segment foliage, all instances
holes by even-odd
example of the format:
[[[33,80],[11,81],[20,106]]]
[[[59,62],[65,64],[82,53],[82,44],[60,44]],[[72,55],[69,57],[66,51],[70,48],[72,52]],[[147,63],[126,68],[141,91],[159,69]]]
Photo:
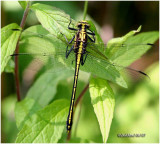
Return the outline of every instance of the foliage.
[[[2,49],[1,54],[1,74],[4,70],[4,69],[6,66],[10,58],[11,58],[10,55],[14,53],[18,39],[20,35],[20,31],[10,31],[10,29],[15,29],[20,28],[17,24],[13,23],[14,24],[11,24],[7,26],[2,29],[1,30],[1,51]]]
[[[113,92],[111,88],[107,82],[106,80],[96,78],[92,78],[90,81],[90,86],[89,90],[90,90],[91,101],[94,108],[95,113],[98,119],[98,120],[100,127],[103,138],[103,142],[106,142],[108,137],[110,126],[112,121],[114,108],[115,102],[115,100]]]
[[[64,68],[59,62],[55,73],[49,74],[45,70],[39,73],[39,75],[29,90],[24,100],[16,103],[15,112],[16,123],[19,131],[16,142],[21,143],[38,143],[42,142],[49,143],[55,143],[61,141],[63,138],[63,133],[66,121],[68,112],[69,104],[68,100],[62,99],[56,100],[54,99],[57,91],[57,86],[61,80],[68,78],[71,74],[71,72],[62,70]],[[36,15],[41,25],[33,26],[23,32],[20,41],[20,51],[25,52],[38,52],[40,49],[44,51],[58,53],[65,51],[66,45],[65,35],[69,41],[73,36],[74,33],[67,29],[70,20],[70,16],[66,14],[60,9],[47,5],[36,3],[29,7]],[[95,114],[98,120],[102,137],[102,142],[107,142],[114,112],[115,98],[114,94],[107,80],[111,81],[123,87],[127,87],[126,83],[118,69],[113,66],[108,67],[104,66],[104,60],[99,61],[96,59],[87,60],[82,70],[88,72],[92,72],[89,91],[91,99],[91,103],[94,109]],[[112,62],[119,64],[123,66],[127,66],[142,56],[151,47],[150,45],[144,46],[142,43],[154,43],[158,38],[159,32],[148,32],[139,34],[135,36],[133,35],[141,30],[140,26],[136,31],[132,31],[120,38],[115,38],[109,41],[108,45],[105,48],[101,39],[94,25],[91,21],[87,21],[91,24],[91,30],[95,31],[97,43],[101,43],[94,46],[107,57]],[[20,35],[20,31],[10,31],[10,29],[21,29],[17,24],[11,24],[1,29],[2,42],[1,46],[2,50],[1,57],[2,60],[1,65],[1,73],[6,68],[13,73],[13,65],[9,66],[10,55],[14,53],[18,39]],[[73,65],[69,65],[73,58],[71,57],[67,61],[63,54],[57,60],[61,59],[62,64],[72,69]],[[21,65],[20,63],[21,72],[22,74],[32,60],[31,58]],[[50,63],[50,59],[45,59],[45,64],[53,71],[55,70]],[[122,44],[142,44],[140,47],[136,45],[124,48]],[[71,27],[76,27],[76,21],[72,20]],[[84,141],[74,137],[71,141],[72,143],[74,138],[78,141]],[[84,129],[88,129],[87,125]],[[97,58],[100,57],[97,53]],[[95,74],[97,77],[93,78]]]

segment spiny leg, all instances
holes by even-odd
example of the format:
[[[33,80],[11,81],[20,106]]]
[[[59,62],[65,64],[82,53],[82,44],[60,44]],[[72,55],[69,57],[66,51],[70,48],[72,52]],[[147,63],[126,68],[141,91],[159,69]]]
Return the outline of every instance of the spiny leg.
[[[94,36],[95,36],[95,33],[90,30],[92,32],[87,32],[87,34]]]
[[[95,43],[95,38],[94,35],[92,40],[92,38],[88,36],[89,40],[94,43]]]
[[[72,50],[73,50],[74,46],[73,44],[71,48],[68,53],[68,46],[67,44],[66,51],[66,59]],[[68,44],[71,44],[75,37],[75,35],[74,35]],[[67,43],[68,41],[66,37]],[[64,34],[64,36],[65,36],[65,35]]]
[[[78,31],[78,29],[72,28],[70,27],[71,21],[71,16],[70,18],[70,22],[68,26],[68,29],[76,31]]]
[[[88,35],[92,35],[93,37],[93,39],[92,39],[88,36],[91,41],[94,42],[95,42],[95,38],[94,35],[95,37],[95,32],[93,30],[93,33],[90,29],[88,30],[92,32],[87,32]]]
[[[81,65],[83,66],[85,62],[88,55],[88,52],[85,56],[84,60],[83,57],[83,56],[82,54],[81,61]]]
[[[74,47],[74,46],[73,44],[69,51],[68,52],[68,47],[67,45],[66,52],[66,58],[68,58],[69,54],[70,54]]]

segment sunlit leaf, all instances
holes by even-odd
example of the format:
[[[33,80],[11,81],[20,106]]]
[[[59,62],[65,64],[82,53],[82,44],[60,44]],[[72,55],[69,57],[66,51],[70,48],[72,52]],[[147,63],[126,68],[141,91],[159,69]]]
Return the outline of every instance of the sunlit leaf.
[[[27,120],[29,121],[32,115],[37,112],[37,111],[41,109],[40,105],[34,100],[30,98],[25,98],[25,99],[21,101],[16,103],[15,112],[16,123],[19,130],[21,129]]]
[[[18,0],[18,2],[24,10],[26,9],[27,5],[29,2],[29,0],[23,1]]]
[[[15,64],[13,60],[11,59],[10,59],[4,70],[5,72],[10,73],[14,73]]]
[[[39,77],[32,87],[30,89],[28,93],[27,92],[27,97],[32,98],[38,103],[42,106],[44,106],[48,104],[54,97],[57,91],[57,85],[59,81],[65,79],[70,76],[74,74],[70,71],[60,71],[56,73],[51,74],[53,73],[45,73]]]
[[[135,34],[135,33],[140,32],[141,28],[141,26],[136,30],[131,31],[124,36],[116,38],[111,39],[107,44],[107,46],[106,53],[109,58],[112,57],[116,52],[117,54],[117,51],[122,47],[116,47],[117,43],[119,45],[124,44],[124,43],[127,39]]]
[[[1,74],[4,70],[4,69],[6,66],[8,62],[11,58],[11,56],[10,55],[14,53],[16,46],[17,42],[21,32],[19,31],[12,31],[9,29],[20,29],[20,28],[17,24],[13,23],[13,24],[8,25],[2,28],[1,31]]]
[[[109,135],[109,132],[113,116],[114,108],[115,104],[115,100],[113,92],[111,88],[107,82],[107,81],[102,79],[96,78],[92,78],[90,81],[89,89],[91,98],[91,101],[100,126],[101,133],[103,138],[103,141],[105,144]]]
[[[62,33],[68,38],[71,39],[74,32],[68,29],[68,25],[70,21],[70,16],[64,13],[65,12],[59,9],[58,8],[43,4],[35,3],[37,4],[32,5],[31,8],[35,13],[39,21],[45,29],[46,29],[51,33],[58,37],[62,36],[61,32]],[[72,27],[77,24],[75,22],[72,18],[72,22],[70,26]]]
[[[54,102],[47,106],[43,109],[39,111],[32,115],[30,119],[27,121],[25,123],[23,127],[19,133],[16,140],[17,143],[56,143],[60,138],[65,127],[66,123],[67,116],[69,107],[69,102],[66,100],[63,99],[55,101]]]
[[[119,65],[126,66],[128,66],[133,62],[138,59],[152,47],[154,50],[154,43],[158,40],[159,36],[159,32],[157,31],[149,32],[145,32],[138,34],[134,36],[132,35],[135,34],[137,32],[139,32],[139,28],[137,31],[132,31],[127,34],[124,36],[119,38],[115,38],[109,41],[108,46],[107,44],[106,54],[110,59],[111,60],[115,63]],[[125,46],[120,47],[116,47],[113,45],[121,45],[123,44]]]
[[[33,54],[33,59],[35,56],[36,61],[40,61],[41,65],[42,63],[44,66],[50,57],[51,61],[49,65],[49,68],[54,68],[55,72],[60,63],[70,68],[74,68],[75,64],[74,59],[75,61],[75,56],[74,52],[70,54],[68,58],[66,59],[65,55],[66,51],[66,46],[67,46],[63,41],[62,43],[61,38],[59,38],[53,35],[47,33],[45,29],[40,26],[33,26],[35,27],[31,27],[22,33],[22,37],[20,45],[21,51],[21,52],[28,53],[38,53],[42,54],[38,56],[39,55],[34,56]],[[97,53],[94,53],[94,56],[96,55],[96,57],[88,56],[84,65],[79,68],[87,72],[90,72],[95,75],[105,79],[109,80],[118,84],[124,87],[128,87],[127,86],[123,78],[118,71],[114,66],[108,64],[109,61],[105,62],[97,59]],[[30,59],[31,58],[27,55],[21,55],[20,57],[19,55],[20,63],[21,61],[20,66],[24,67],[26,64]],[[38,66],[37,62],[35,66],[34,64],[34,68]],[[45,54],[48,56],[43,56]]]

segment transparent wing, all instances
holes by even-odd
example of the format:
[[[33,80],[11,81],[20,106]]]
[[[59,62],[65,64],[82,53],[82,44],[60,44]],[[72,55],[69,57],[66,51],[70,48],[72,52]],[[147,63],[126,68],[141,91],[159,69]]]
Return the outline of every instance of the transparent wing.
[[[64,42],[53,35],[49,34],[48,33],[48,32],[41,27],[35,27],[38,28],[38,33],[33,32],[29,31],[24,31],[21,36],[20,43],[19,53],[11,55],[13,57],[19,57],[19,63],[22,68],[28,67],[26,68],[32,70],[36,71],[40,70],[42,67],[49,72],[56,72],[60,70],[61,69],[70,69],[75,66],[74,65],[72,61],[75,61],[75,57],[74,53],[71,53],[68,59],[65,58],[66,46],[68,46]],[[11,29],[14,31],[18,31],[18,29]]]
[[[27,30],[23,32],[22,33],[20,44],[20,53],[12,56],[19,56],[20,60],[20,63],[24,66],[32,61],[32,67],[29,69],[36,70],[45,66],[45,70],[50,70],[50,72],[58,71],[57,67],[66,68],[71,68],[75,67],[74,63],[75,59],[75,54],[71,53],[68,58],[68,59],[65,58],[66,46],[66,42],[63,41],[63,39],[55,37],[54,35],[50,34],[44,29],[40,26],[35,26],[37,27],[32,27],[32,29]],[[88,43],[87,48],[88,57],[84,65],[85,66],[81,66],[81,69],[88,72],[91,72],[102,77],[102,75],[104,75],[105,79],[107,74],[107,79],[115,80],[120,77],[120,74],[118,70],[123,69],[125,68],[122,62],[122,66],[117,63],[109,61],[110,58],[112,61],[112,56],[108,54],[108,49],[112,49],[108,47],[102,43],[95,44],[93,43]],[[122,51],[120,50],[125,50],[127,49],[128,51],[136,47],[153,46],[149,44],[135,44],[131,43],[133,44],[115,44],[112,48]],[[61,34],[58,36],[63,37]],[[19,29],[15,29],[16,32]],[[133,71],[135,70],[130,70]]]
[[[145,78],[149,79],[149,76],[143,72],[139,70],[134,69],[129,67],[125,67],[122,62],[122,65],[118,64],[113,61],[110,60],[105,54],[101,53],[98,49],[99,46],[101,46],[102,49],[104,47],[103,43],[102,45],[95,45],[91,44],[92,45],[88,45],[87,50],[88,54],[87,59],[85,64],[90,65],[92,66],[92,67],[88,67],[86,68],[87,70],[100,76],[101,77],[107,77],[107,79],[112,81],[117,82],[117,79],[121,77],[121,71],[126,72],[130,75],[134,75],[132,76],[137,77]],[[122,45],[121,48],[125,48],[125,45]],[[132,47],[134,47],[134,45],[129,45]],[[94,67],[95,68],[91,68],[93,67]],[[128,44],[127,46],[129,46]]]
[[[155,47],[155,45],[151,43],[133,43],[129,43],[131,40],[127,41],[125,42],[127,43],[120,44],[116,43],[118,44],[109,45],[107,46],[103,44],[97,44],[89,43],[87,49],[88,53],[94,55],[94,56],[99,58],[100,57],[104,59],[104,55],[106,60],[106,57],[110,60],[118,65],[121,65],[125,67],[129,66],[132,63],[136,60],[140,58],[144,53],[152,47]],[[147,41],[150,42],[154,42],[152,41]],[[117,49],[116,50],[116,51],[113,50]]]

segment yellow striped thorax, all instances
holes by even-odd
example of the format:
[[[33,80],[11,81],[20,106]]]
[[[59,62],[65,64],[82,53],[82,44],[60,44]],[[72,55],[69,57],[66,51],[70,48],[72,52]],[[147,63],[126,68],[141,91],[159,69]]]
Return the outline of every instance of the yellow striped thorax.
[[[80,31],[86,31],[86,29],[90,28],[90,26],[87,21],[81,20],[83,21],[78,22],[77,25],[78,28],[82,30]]]

